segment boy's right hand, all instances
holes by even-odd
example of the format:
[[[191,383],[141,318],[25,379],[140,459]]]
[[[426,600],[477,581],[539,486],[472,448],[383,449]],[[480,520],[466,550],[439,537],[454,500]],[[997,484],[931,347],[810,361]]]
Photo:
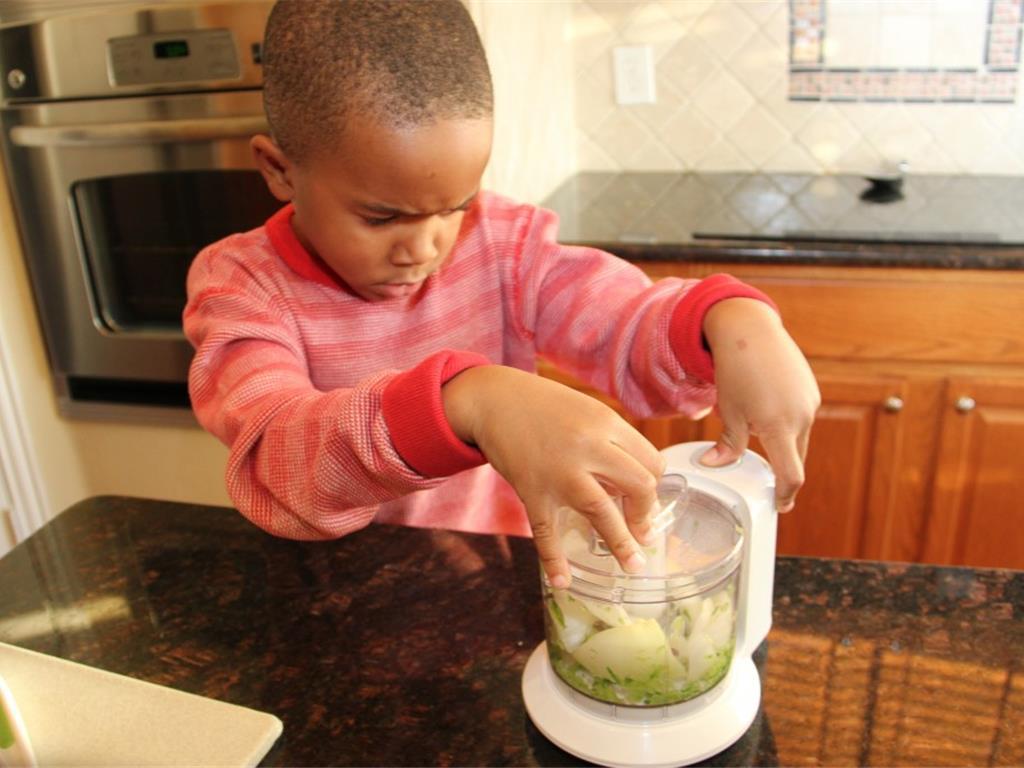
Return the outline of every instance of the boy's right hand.
[[[554,588],[569,587],[569,569],[558,535],[558,510],[566,506],[588,518],[626,572],[636,573],[644,567],[640,545],[650,537],[649,513],[656,501],[655,487],[664,469],[664,459],[646,439],[613,410],[597,400],[551,380],[510,367],[495,365],[468,368],[441,387],[445,414],[455,434],[465,442],[476,445],[492,465],[513,487],[525,506],[542,566]],[[611,496],[622,496],[624,515],[615,504]]]

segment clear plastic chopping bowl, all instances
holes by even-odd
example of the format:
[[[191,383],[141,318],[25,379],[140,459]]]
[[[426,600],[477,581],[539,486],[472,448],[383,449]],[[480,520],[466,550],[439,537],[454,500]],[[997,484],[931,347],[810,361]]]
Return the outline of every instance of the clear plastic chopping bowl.
[[[542,577],[547,650],[552,667],[565,683],[591,698],[616,704],[641,707],[673,704],[694,698],[718,684],[728,672],[735,644],[737,586],[743,547],[743,530],[729,506],[710,494],[688,487],[683,475],[666,475],[659,485],[659,504],[652,514],[658,534],[655,542],[643,549],[648,562],[642,574],[626,574],[585,518],[571,510],[563,510],[559,530],[564,550],[569,560],[572,577],[569,589],[555,589]]]

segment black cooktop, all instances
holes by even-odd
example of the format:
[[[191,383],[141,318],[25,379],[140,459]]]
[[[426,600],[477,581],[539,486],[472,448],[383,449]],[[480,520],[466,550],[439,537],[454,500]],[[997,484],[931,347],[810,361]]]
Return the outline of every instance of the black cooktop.
[[[639,172],[617,173],[583,172],[568,180],[542,204],[560,214],[559,238],[564,242],[666,244],[715,240],[976,245],[994,247],[1024,245],[1024,178],[1005,176],[966,176],[908,175],[890,186],[853,175]]]

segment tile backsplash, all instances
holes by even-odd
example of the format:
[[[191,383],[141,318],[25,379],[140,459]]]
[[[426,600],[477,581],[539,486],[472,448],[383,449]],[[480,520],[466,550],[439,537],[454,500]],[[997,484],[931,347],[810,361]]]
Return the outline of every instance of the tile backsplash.
[[[573,52],[577,165],[580,170],[670,170],[864,173],[907,160],[911,173],[1024,174],[1024,106],[1020,85],[1021,0],[649,0],[642,2],[583,0],[571,4],[568,34]],[[618,105],[614,98],[612,50],[623,45],[651,45],[656,64],[656,104]],[[799,21],[810,12],[820,32],[818,49]]]

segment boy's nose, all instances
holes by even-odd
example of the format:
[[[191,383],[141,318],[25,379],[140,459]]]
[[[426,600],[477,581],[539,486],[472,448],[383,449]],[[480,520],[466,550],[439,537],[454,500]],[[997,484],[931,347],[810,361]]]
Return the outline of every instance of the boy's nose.
[[[436,258],[438,254],[437,237],[436,228],[425,223],[411,230],[408,235],[399,242],[393,252],[392,259],[394,263],[402,265],[416,265],[430,262]]]

